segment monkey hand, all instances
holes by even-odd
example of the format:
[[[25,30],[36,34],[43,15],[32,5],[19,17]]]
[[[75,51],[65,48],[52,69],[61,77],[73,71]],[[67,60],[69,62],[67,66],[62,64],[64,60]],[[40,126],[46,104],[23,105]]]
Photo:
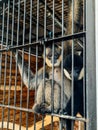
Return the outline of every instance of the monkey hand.
[[[42,114],[49,114],[53,111],[51,111],[51,106],[49,106],[45,103],[42,103],[40,106],[41,115]]]

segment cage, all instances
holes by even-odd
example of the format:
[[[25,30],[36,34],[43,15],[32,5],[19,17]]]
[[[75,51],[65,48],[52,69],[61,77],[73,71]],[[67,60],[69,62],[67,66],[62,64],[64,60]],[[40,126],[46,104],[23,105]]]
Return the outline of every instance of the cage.
[[[96,98],[95,57],[95,47],[94,30],[95,28],[91,25],[94,25],[94,6],[94,2],[90,0],[89,1],[85,0],[41,0],[1,0],[0,3],[0,129],[23,130],[63,130],[96,130]]]

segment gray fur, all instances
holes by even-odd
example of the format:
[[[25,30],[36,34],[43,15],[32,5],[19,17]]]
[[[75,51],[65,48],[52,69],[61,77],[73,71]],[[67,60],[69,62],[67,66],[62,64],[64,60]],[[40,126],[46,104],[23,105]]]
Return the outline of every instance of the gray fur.
[[[58,113],[61,108],[61,90],[64,86],[64,91],[63,100],[64,98],[63,104],[64,102],[63,107],[65,108],[67,104],[68,100],[69,101],[71,94],[71,81],[65,76],[64,75],[63,84],[64,82],[63,86],[62,86],[61,83],[61,69],[59,67],[55,67],[57,68],[54,68],[54,79],[53,81],[52,80],[51,71],[49,74],[49,79],[42,80],[38,87],[37,92],[36,98],[36,102],[33,107],[33,111],[36,113],[51,113],[52,111],[52,104],[51,100],[53,100],[53,108],[54,112],[53,110],[54,113]],[[54,99],[52,99],[51,92],[53,92],[53,95]],[[52,88],[52,83],[53,82],[53,91]]]

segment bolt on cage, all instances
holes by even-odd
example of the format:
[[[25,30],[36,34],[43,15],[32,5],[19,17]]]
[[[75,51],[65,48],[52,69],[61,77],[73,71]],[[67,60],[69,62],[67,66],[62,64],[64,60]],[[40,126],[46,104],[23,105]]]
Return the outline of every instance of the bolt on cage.
[[[70,120],[72,125],[71,130],[75,129],[82,130],[96,130],[96,104],[95,102],[96,98],[95,63],[95,52],[94,27],[91,25],[94,25],[94,2],[83,0],[83,3],[80,4],[81,6],[79,13],[79,20],[76,24],[74,19],[76,14],[75,13],[75,0],[68,1],[68,0],[57,1],[53,0],[33,0],[35,1],[29,0],[30,1],[24,0],[2,0],[0,3],[0,116],[1,114],[0,123],[0,128],[3,129],[23,130],[26,129],[30,130],[32,129],[36,130],[45,129],[52,130],[59,129],[63,129],[63,119]],[[53,57],[52,61],[52,65],[51,69],[52,73],[51,95],[51,99],[52,109],[51,113],[41,114],[35,114],[32,109],[33,106],[36,101],[38,77],[38,73],[39,68],[43,67],[42,79],[44,83],[43,87],[45,88],[46,74],[46,59],[45,61],[47,44],[52,46],[52,54],[54,58],[55,52],[55,44],[61,46],[61,53],[62,59],[60,68],[61,70],[61,98],[60,96],[61,101],[60,112],[54,114],[54,81],[55,77],[54,72],[54,64],[55,62]],[[74,87],[74,79],[73,75],[74,71],[74,53],[77,52],[79,56],[81,54],[83,58],[84,78],[83,76],[83,107],[83,116],[79,115],[74,116],[74,94],[75,96]],[[64,54],[64,47],[71,41],[72,45],[71,47],[72,61],[72,68],[71,101],[71,115],[65,114],[63,113],[64,95],[64,81],[63,66],[65,57]],[[35,81],[35,87],[33,91],[31,88],[32,78],[32,73],[36,74]],[[72,19],[70,27],[71,27],[71,32],[67,33],[69,19]],[[21,73],[18,65],[18,61],[20,58],[21,55]],[[70,6],[72,11],[71,18],[69,17]],[[45,89],[43,89],[43,95],[45,95]],[[75,28],[79,29],[75,33]],[[70,4],[72,1],[72,7]],[[24,75],[27,74],[27,77]]]

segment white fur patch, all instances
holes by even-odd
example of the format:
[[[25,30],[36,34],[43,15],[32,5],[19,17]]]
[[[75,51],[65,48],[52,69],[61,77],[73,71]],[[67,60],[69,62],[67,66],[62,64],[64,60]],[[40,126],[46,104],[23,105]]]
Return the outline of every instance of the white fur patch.
[[[78,78],[78,80],[81,80],[84,76],[84,68],[82,68]]]
[[[64,69],[64,73],[66,77],[70,80],[72,80],[72,77],[71,79],[70,75],[66,69]]]

